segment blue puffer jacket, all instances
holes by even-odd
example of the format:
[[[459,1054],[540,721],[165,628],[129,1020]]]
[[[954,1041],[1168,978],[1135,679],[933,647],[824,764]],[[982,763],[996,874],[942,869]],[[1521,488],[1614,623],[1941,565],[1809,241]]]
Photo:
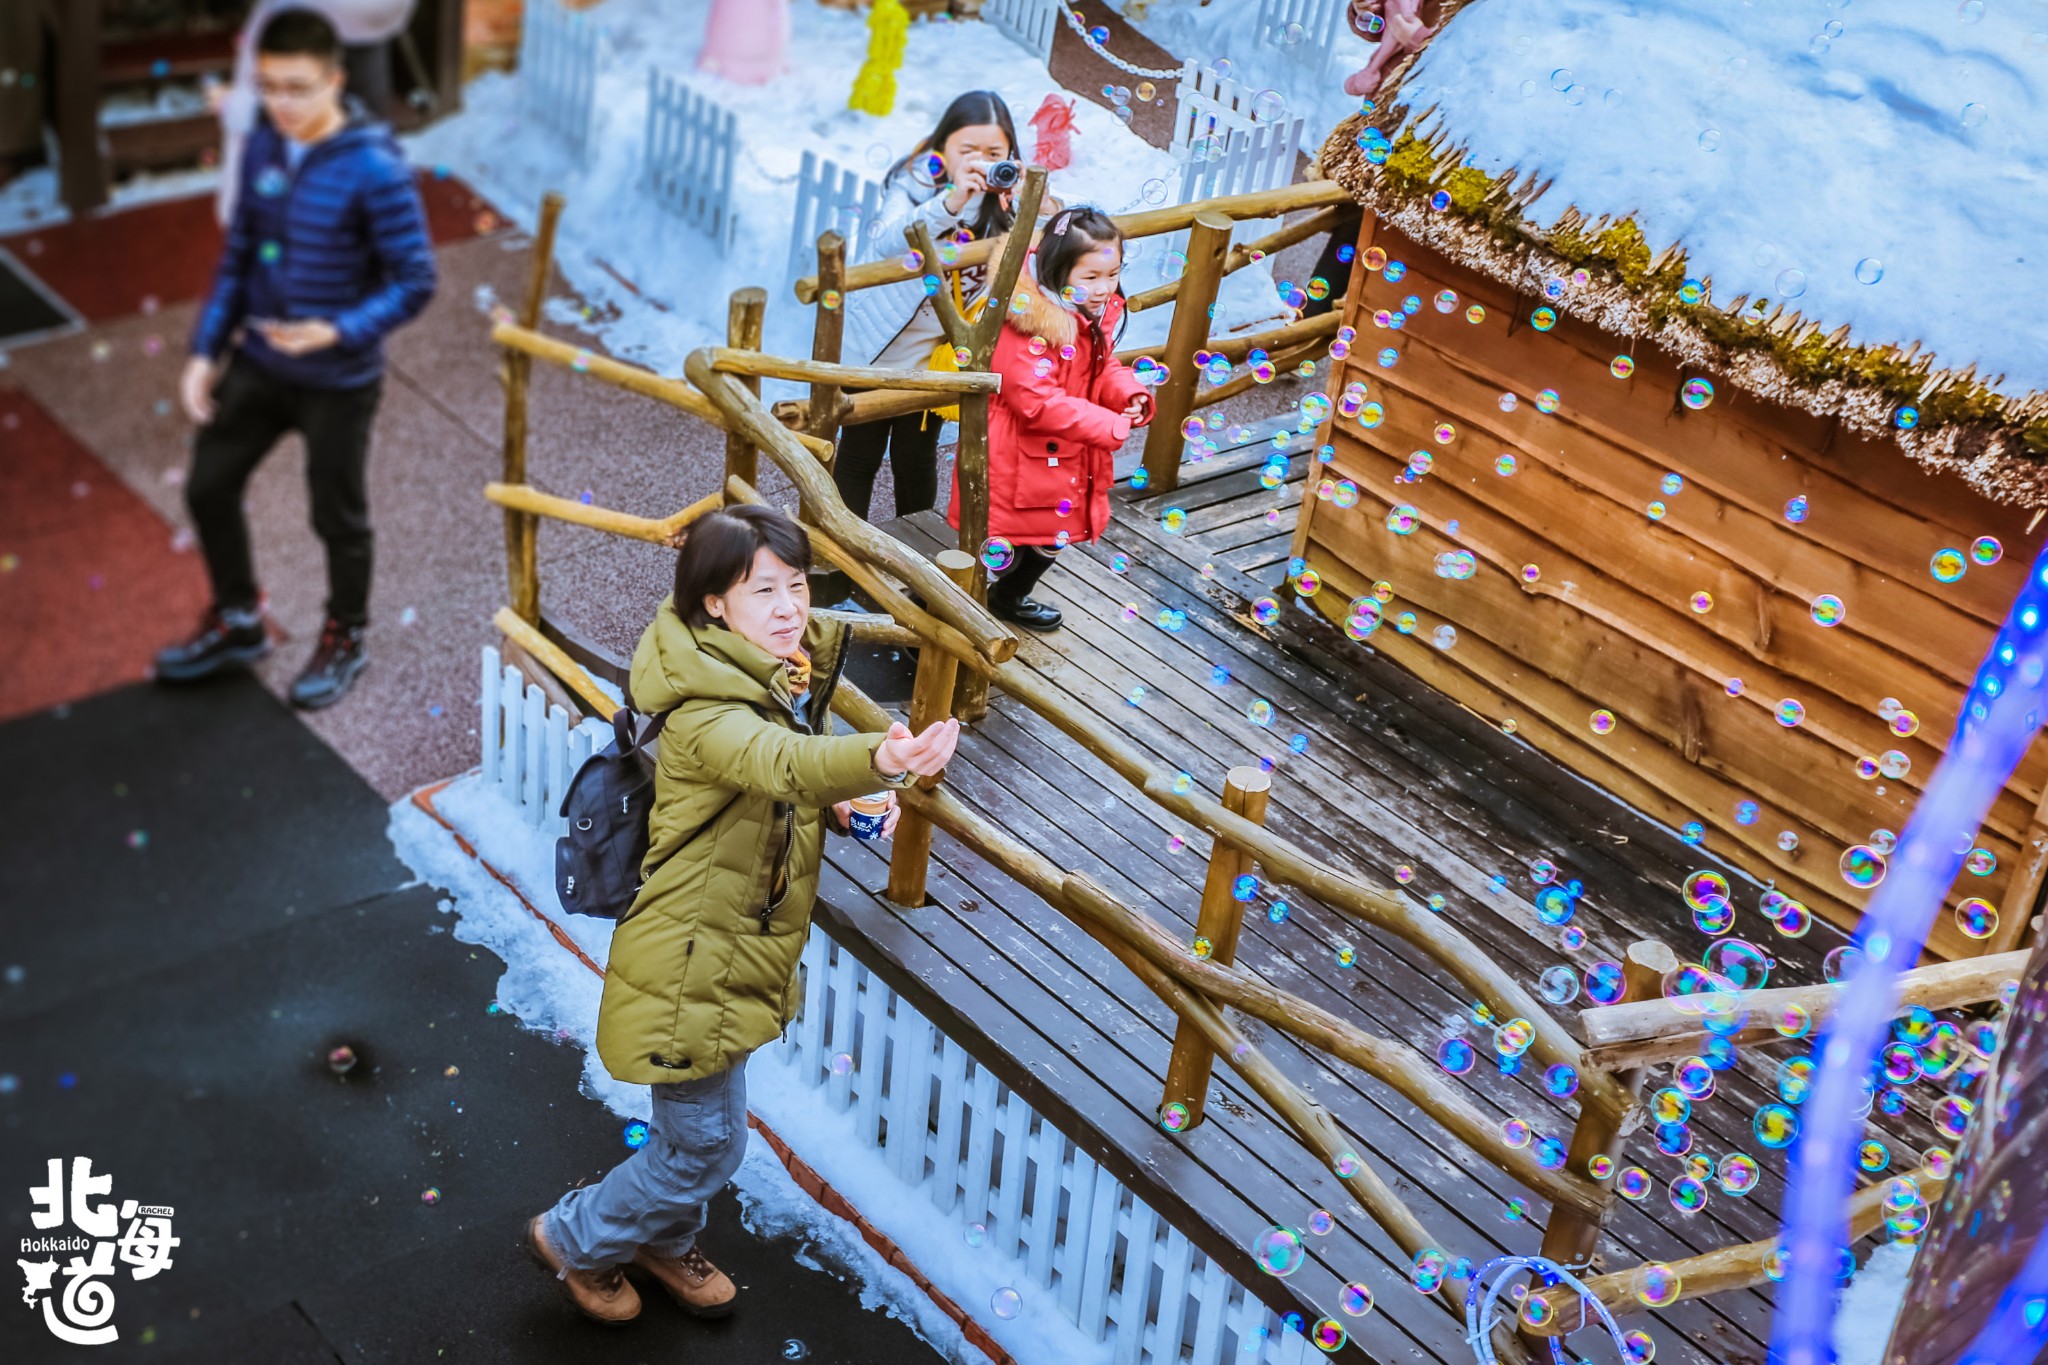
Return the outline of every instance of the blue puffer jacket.
[[[284,139],[267,120],[260,120],[243,153],[239,192],[222,259],[192,340],[193,353],[217,359],[246,320],[326,319],[340,332],[337,345],[295,357],[276,352],[252,326],[241,334],[242,353],[261,369],[285,381],[323,389],[353,388],[378,378],[383,371],[382,336],[421,312],[435,289],[436,267],[425,218],[409,167],[388,128],[356,115],[338,132],[308,148],[295,176],[289,169]]]

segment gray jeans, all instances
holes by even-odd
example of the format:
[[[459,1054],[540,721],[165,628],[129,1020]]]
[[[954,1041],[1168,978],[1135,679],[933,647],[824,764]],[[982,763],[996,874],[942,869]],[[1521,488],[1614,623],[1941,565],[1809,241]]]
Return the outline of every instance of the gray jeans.
[[[630,1262],[642,1246],[671,1257],[689,1253],[708,1218],[708,1203],[738,1169],[746,1149],[748,1130],[743,1054],[726,1072],[702,1079],[652,1085],[652,1111],[647,1142],[597,1184],[571,1190],[549,1210],[543,1228],[547,1240],[570,1268],[588,1271]]]

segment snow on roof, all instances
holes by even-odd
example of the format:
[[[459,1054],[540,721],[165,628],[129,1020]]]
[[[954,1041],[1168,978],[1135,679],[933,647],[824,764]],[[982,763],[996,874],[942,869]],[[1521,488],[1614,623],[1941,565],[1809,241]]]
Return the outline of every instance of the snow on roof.
[[[1409,73],[1398,98],[1468,153],[1468,163],[1494,174],[1514,168],[1554,182],[1525,215],[1545,230],[1566,210],[1635,219],[1653,249],[1680,243],[1694,276],[1711,276],[1713,299],[1766,298],[1868,345],[1920,342],[1947,368],[1975,365],[1981,377],[2009,396],[2048,389],[2048,246],[2040,238],[2048,212],[2048,0],[1472,0],[1440,31]]]

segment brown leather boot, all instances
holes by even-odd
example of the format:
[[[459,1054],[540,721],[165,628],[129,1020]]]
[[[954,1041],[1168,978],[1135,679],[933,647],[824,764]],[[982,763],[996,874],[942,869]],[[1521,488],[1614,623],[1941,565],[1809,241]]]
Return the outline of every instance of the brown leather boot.
[[[731,1313],[738,1292],[734,1282],[694,1248],[680,1257],[668,1257],[643,1246],[636,1254],[633,1264],[649,1271],[670,1293],[681,1308],[694,1315],[707,1318],[723,1317]]]
[[[574,1303],[589,1318],[608,1325],[621,1325],[635,1318],[641,1310],[641,1301],[637,1291],[625,1277],[623,1266],[612,1266],[595,1272],[568,1268],[545,1238],[543,1227],[544,1214],[535,1216],[527,1225],[525,1239],[528,1250],[537,1261],[561,1280]]]

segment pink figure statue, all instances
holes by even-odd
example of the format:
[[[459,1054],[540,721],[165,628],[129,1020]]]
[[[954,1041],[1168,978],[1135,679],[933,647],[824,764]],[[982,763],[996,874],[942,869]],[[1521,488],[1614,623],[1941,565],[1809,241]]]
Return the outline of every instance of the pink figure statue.
[[[766,84],[783,74],[786,68],[784,56],[790,29],[789,0],[714,0],[707,24],[705,39],[698,61],[698,68],[739,84]]]
[[[1071,140],[1076,130],[1073,115],[1073,99],[1061,100],[1057,94],[1048,94],[1029,122],[1035,132],[1032,163],[1053,172],[1070,166],[1072,153]]]
[[[1406,54],[1422,50],[1440,24],[1439,7],[1435,0],[1350,0],[1349,19],[1354,32],[1379,46],[1367,65],[1345,80],[1345,93],[1367,99],[1375,95],[1389,70]]]

